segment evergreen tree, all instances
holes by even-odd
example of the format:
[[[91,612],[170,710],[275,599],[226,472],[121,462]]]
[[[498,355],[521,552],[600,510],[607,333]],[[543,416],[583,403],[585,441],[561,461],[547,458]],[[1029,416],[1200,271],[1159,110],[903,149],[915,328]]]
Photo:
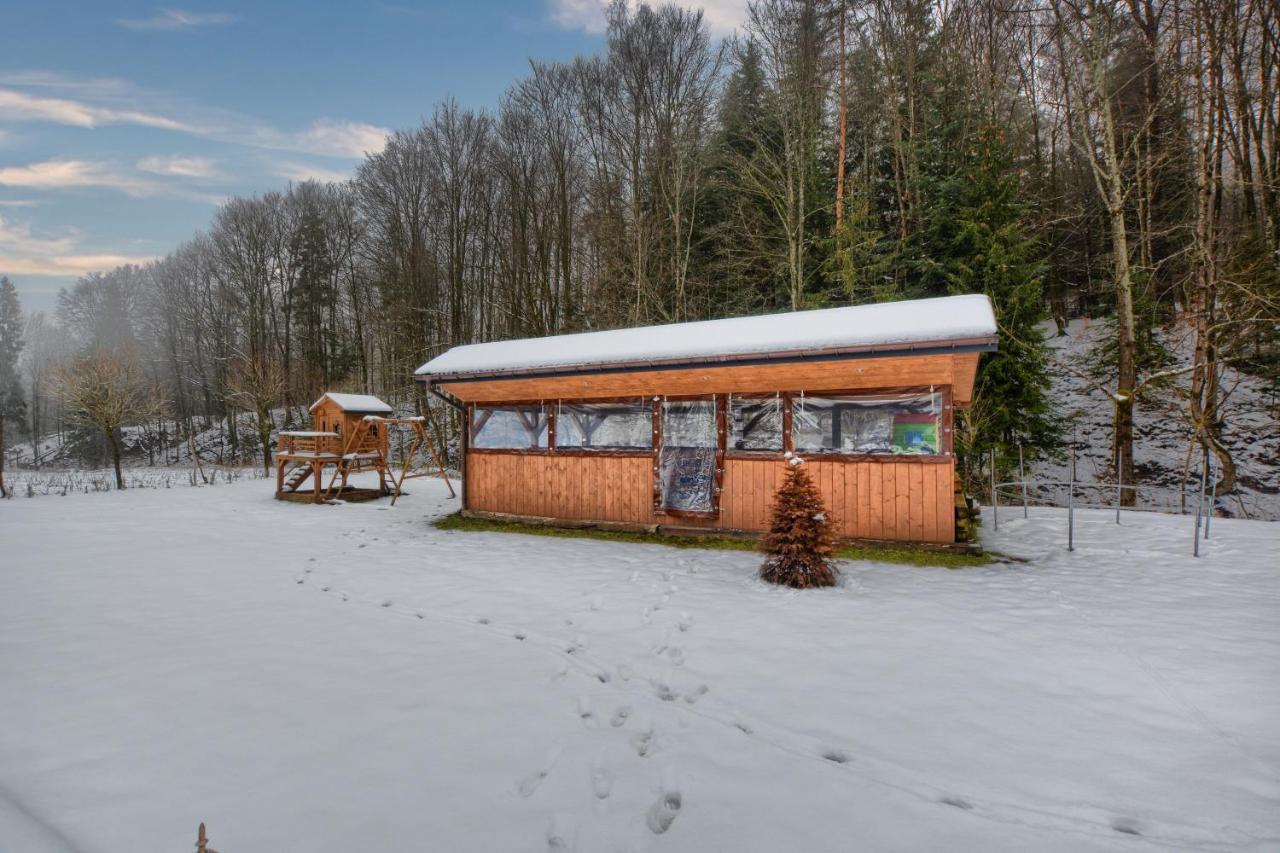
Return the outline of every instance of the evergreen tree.
[[[775,496],[770,529],[763,538],[762,547],[768,556],[761,570],[761,578],[772,583],[798,588],[809,588],[835,585],[838,572],[830,559],[835,550],[833,534],[820,493],[806,471],[801,458],[788,454],[788,468],[785,481]]]
[[[5,444],[5,427],[8,420],[20,425],[26,409],[24,396],[18,376],[17,361],[23,345],[22,338],[23,323],[20,305],[12,282],[6,277],[0,277],[0,497],[7,496],[3,475],[3,456]]]
[[[930,292],[983,293],[991,299],[999,330],[999,351],[982,357],[972,407],[957,434],[957,449],[963,459],[1001,445],[1021,444],[1028,458],[1036,458],[1053,449],[1060,439],[1060,426],[1051,413],[1049,356],[1040,326],[1047,316],[1043,292],[1044,265],[1039,244],[1028,231],[1029,214],[1019,195],[1019,174],[1000,128],[984,125],[962,142],[934,185],[926,209],[926,225],[921,234],[922,275],[926,266]]]

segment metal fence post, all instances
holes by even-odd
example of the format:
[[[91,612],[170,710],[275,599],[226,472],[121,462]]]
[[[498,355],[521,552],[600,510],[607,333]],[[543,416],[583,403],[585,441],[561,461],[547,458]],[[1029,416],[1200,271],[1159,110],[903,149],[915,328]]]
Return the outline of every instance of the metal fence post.
[[[1207,492],[1207,496],[1206,513],[1204,525],[1204,537],[1207,541],[1210,537],[1211,522],[1214,515],[1214,511],[1216,504],[1216,490],[1213,484],[1213,458],[1206,452],[1206,480],[1208,481]]]
[[[1021,493],[1024,512],[1024,519],[1028,518],[1028,497],[1022,445],[1019,443],[1018,447],[1019,453],[1019,475],[1021,486]]]
[[[1202,472],[1200,488],[1200,492],[1196,506],[1195,522],[1193,546],[1193,556],[1198,558],[1200,554],[1200,541],[1202,516],[1205,500],[1205,489],[1206,483],[1205,466],[1202,466]]]
[[[1074,533],[1074,476],[1068,483],[1069,494],[1068,519],[1068,551],[1074,551],[1073,537]]]
[[[1076,440],[1077,435],[1075,427],[1073,426],[1071,466],[1068,487],[1068,551],[1074,551],[1074,485],[1076,478],[1076,455],[1077,451]]]
[[[993,447],[991,454],[991,493],[993,516],[993,530],[998,533],[998,500],[995,451]]]

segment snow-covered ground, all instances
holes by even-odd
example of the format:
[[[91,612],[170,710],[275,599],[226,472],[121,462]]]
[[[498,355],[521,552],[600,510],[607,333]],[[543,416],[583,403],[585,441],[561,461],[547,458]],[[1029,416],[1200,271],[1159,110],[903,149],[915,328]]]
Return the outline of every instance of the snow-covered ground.
[[[270,483],[247,480],[211,488],[155,489],[0,502],[0,851],[189,851],[201,820],[222,853],[274,850],[881,851],[1280,850],[1280,524],[1218,519],[1200,560],[1190,557],[1190,520],[1153,514],[1079,513],[1076,552],[1064,551],[1063,511],[1005,512],[988,545],[1029,561],[952,570],[847,562],[839,589],[795,593],[758,583],[756,555],[570,539],[437,531],[425,519],[455,508],[437,481],[417,480],[401,502],[319,507],[272,501]]]

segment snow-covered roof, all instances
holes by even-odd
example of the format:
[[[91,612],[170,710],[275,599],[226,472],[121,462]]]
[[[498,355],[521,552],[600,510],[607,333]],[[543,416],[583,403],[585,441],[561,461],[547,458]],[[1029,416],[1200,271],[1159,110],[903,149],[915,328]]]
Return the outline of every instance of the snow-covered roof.
[[[958,342],[995,342],[996,324],[990,300],[984,295],[963,295],[826,309],[475,344],[454,347],[417,368],[416,375],[429,377],[547,371],[561,369],[736,360],[758,355],[765,357],[830,351],[841,352],[911,349],[924,344],[943,346]]]
[[[332,392],[325,392],[310,408],[311,412],[315,410],[326,398],[338,405],[341,409],[348,412],[364,413],[393,412],[392,407],[373,395]]]

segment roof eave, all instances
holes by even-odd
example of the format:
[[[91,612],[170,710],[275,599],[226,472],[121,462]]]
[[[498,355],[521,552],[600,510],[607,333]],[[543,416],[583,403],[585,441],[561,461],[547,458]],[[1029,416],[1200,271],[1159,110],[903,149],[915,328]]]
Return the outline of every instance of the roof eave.
[[[548,378],[611,373],[624,373],[689,369],[704,367],[744,366],[811,361],[955,354],[967,352],[997,352],[997,336],[993,335],[937,341],[926,341],[885,345],[803,349],[761,353],[728,354],[719,356],[657,360],[635,360],[508,370],[415,374],[415,380],[428,385],[537,378]]]

